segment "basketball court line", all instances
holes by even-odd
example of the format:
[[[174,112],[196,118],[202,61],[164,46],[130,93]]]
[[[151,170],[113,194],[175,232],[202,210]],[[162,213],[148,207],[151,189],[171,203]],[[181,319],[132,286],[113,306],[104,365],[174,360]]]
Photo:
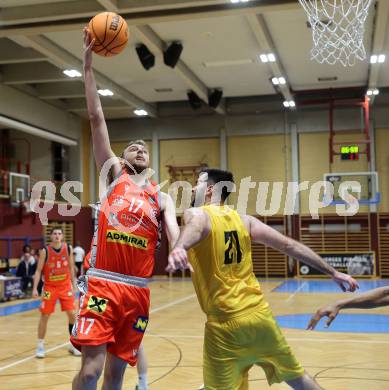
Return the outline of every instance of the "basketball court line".
[[[279,285],[272,290],[272,292],[283,293],[294,293],[296,289],[299,289],[299,292],[306,293],[342,293],[341,289],[330,279],[317,279],[305,280],[287,279]],[[389,280],[358,280],[359,285],[360,287],[357,291],[357,293],[363,293],[375,288],[389,286]]]
[[[319,339],[302,337],[301,338],[291,337],[286,337],[287,341],[295,341],[299,342],[300,341],[321,342],[328,343],[339,343],[339,342],[355,344],[389,344],[389,340],[385,341],[381,340],[364,340],[342,339],[336,339],[338,338],[329,339],[317,338]],[[202,335],[187,335],[165,334],[147,334],[148,337],[172,338],[195,339],[202,339],[205,337]]]
[[[150,314],[166,309],[181,303],[189,300],[195,297],[197,295],[195,294],[191,294],[191,295],[181,298],[167,304],[157,307],[154,309],[150,310]],[[0,372],[25,362],[36,358],[35,354],[22,359],[21,359],[9,364],[4,366],[0,366]],[[47,348],[46,353],[48,353],[54,351],[70,344],[70,342],[66,342],[64,343],[48,349]]]
[[[35,354],[28,357],[21,359],[17,361],[4,366],[0,367],[0,371],[7,369],[25,362],[36,358],[35,355]],[[46,353],[54,351],[63,347],[70,344],[69,342],[66,342],[64,343],[48,349],[47,348]]]
[[[19,302],[12,304],[6,306],[0,307],[0,317],[7,316],[24,312],[37,309],[41,303],[41,298],[36,298],[38,299],[33,299],[26,302]],[[161,278],[150,279],[150,282],[166,283],[175,282],[175,283],[180,282],[192,282],[191,278],[173,278],[171,279]],[[278,282],[279,283],[285,283],[285,280],[273,279],[269,279],[265,280],[257,279],[262,284]]]
[[[12,305],[8,305],[3,307],[0,307],[0,317],[15,314],[37,309],[40,305],[41,303],[41,299],[39,298],[31,301],[25,302],[19,302]],[[154,280],[160,282],[162,281],[167,282],[171,282],[169,281],[165,279],[166,280]],[[189,282],[192,279],[188,279]],[[150,311],[151,314],[154,311]]]
[[[170,307],[180,303],[184,302],[193,298],[196,297],[196,294],[192,294],[190,295],[185,297],[174,301],[164,305],[158,307],[154,309],[150,310],[150,314],[154,313],[159,311]]]
[[[288,302],[294,298],[296,294],[304,288],[305,288],[305,287],[307,283],[305,282],[303,282],[300,287],[299,287],[287,298],[285,302]]]

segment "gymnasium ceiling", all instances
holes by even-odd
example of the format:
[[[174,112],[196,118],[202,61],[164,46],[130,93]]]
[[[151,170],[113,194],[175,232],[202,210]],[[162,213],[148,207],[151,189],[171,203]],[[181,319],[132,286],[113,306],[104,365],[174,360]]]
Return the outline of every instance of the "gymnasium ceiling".
[[[67,111],[86,117],[86,106],[82,80],[68,78],[61,71],[69,68],[82,69],[82,27],[97,13],[108,10],[117,12],[124,16],[130,27],[130,41],[124,52],[113,58],[94,57],[94,67],[99,87],[111,89],[114,93],[113,97],[102,98],[106,118],[133,118],[133,109],[144,108],[154,117],[194,114],[187,101],[186,91],[194,90],[204,101],[212,88],[222,88],[224,92],[222,104],[215,110],[206,106],[195,113],[204,114],[250,114],[283,110],[282,101],[295,99],[298,107],[303,95],[314,99],[317,92],[306,95],[306,90],[335,89],[331,94],[360,93],[371,87],[379,87],[381,92],[374,104],[384,104],[389,100],[384,88],[389,86],[389,0],[379,0],[371,7],[366,27],[365,44],[369,59],[371,53],[386,53],[386,63],[370,65],[368,60],[359,62],[352,68],[319,64],[310,60],[311,30],[307,26],[305,13],[296,0],[253,0],[243,3],[233,4],[228,0],[0,0],[0,82],[34,96]],[[184,49],[179,63],[174,70],[164,65],[162,55],[164,47],[174,40],[182,41]],[[148,71],[144,70],[137,57],[134,46],[138,43],[145,43],[156,56],[156,66]],[[271,83],[272,76],[284,76],[287,81],[286,86],[277,90]],[[278,60],[274,63],[261,63],[258,55],[272,51]],[[318,78],[335,78],[335,81],[318,81]]]

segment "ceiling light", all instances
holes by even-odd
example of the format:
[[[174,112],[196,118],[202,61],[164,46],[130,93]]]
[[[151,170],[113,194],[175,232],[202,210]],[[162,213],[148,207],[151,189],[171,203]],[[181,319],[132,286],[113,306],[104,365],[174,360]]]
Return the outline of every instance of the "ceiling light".
[[[367,90],[367,93],[365,93],[369,96],[373,95],[377,95],[379,94],[379,90],[376,88],[372,89]]]
[[[271,62],[275,62],[276,60],[275,55],[273,53],[270,53],[266,54],[262,54],[259,56],[260,60],[264,63]]]
[[[267,55],[268,57],[269,62],[275,62],[276,60],[275,55],[272,53],[270,53]]]
[[[283,77],[273,77],[271,80],[274,85],[285,85],[286,83],[286,79]]]
[[[231,3],[239,3],[239,0],[231,0]]]
[[[82,75],[78,70],[72,69],[67,69],[63,71],[64,74],[71,78],[81,77]]]
[[[98,92],[100,95],[105,96],[113,96],[114,94],[111,90],[107,89],[99,89]]]
[[[381,54],[377,55],[371,55],[370,59],[370,63],[373,64],[380,63],[384,63],[386,59],[386,55],[384,54]]]
[[[290,101],[284,101],[283,103],[284,107],[289,108],[294,108],[296,105],[294,101],[292,100]]]
[[[148,112],[142,109],[136,109],[135,111],[134,109],[134,114],[136,114],[138,116],[147,116],[148,114]]]

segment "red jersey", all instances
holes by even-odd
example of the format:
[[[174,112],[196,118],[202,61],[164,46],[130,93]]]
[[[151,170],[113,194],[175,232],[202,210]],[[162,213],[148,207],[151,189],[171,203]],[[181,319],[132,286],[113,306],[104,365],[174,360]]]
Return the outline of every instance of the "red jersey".
[[[159,192],[156,185],[150,183],[141,187],[135,184],[128,173],[122,171],[121,175],[109,189],[107,197],[101,207],[98,221],[96,254],[95,259],[92,250],[92,264],[95,268],[132,276],[146,278],[152,275],[154,264],[154,254],[158,242],[161,213],[160,209]]]
[[[70,283],[71,279],[69,264],[69,254],[68,245],[64,242],[58,250],[57,250],[50,246],[45,247],[47,256],[45,264],[43,268],[43,273],[44,281],[45,285],[66,285]]]
[[[91,249],[86,255],[83,262],[83,268],[85,272],[90,268],[91,253]]]

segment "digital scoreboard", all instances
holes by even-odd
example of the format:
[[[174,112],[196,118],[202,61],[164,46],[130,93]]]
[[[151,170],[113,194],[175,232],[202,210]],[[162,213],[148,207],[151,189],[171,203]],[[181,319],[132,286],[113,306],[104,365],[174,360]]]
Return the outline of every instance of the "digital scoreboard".
[[[359,158],[359,146],[354,145],[350,145],[348,146],[341,146],[341,160],[358,160]]]

